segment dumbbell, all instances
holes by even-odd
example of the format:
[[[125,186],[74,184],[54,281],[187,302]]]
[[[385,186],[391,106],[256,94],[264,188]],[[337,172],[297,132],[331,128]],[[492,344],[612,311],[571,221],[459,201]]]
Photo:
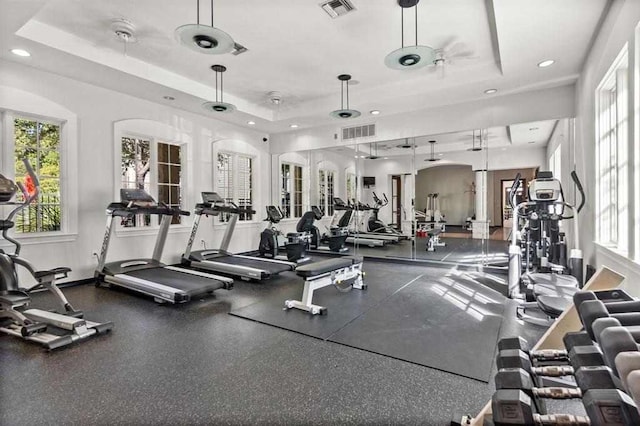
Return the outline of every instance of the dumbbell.
[[[536,412],[531,399],[524,391],[513,389],[502,389],[496,391],[492,398],[492,415],[495,426],[520,425],[542,425],[585,426],[589,425],[600,426],[628,426],[640,424],[640,417],[637,406],[629,396],[618,390],[607,389],[603,390],[588,390],[581,399],[588,417],[565,414],[540,414]]]
[[[622,326],[612,327],[606,328],[600,333],[599,337],[604,360],[606,365],[616,367],[616,356],[624,352],[639,352],[639,346],[629,329]],[[621,378],[623,377],[619,374],[627,368],[620,371],[613,371]]]
[[[576,370],[584,366],[593,366],[604,365],[604,359],[601,350],[593,344],[588,346],[575,346],[568,352],[566,357],[560,355],[557,359],[557,365],[549,365],[539,366],[535,359],[533,361],[529,354],[519,349],[507,349],[499,351],[496,360],[497,368],[522,368],[531,373],[536,374],[534,368],[550,369],[553,367],[559,368],[565,366],[569,366]]]
[[[569,350],[561,350],[553,349],[532,351],[526,339],[519,336],[501,339],[498,343],[498,351],[519,349],[528,355],[533,364],[542,364],[550,362],[559,362],[568,363],[570,359],[570,354],[572,347],[583,346],[589,346],[593,345],[593,341],[587,336],[583,334],[571,335],[567,334],[564,339],[565,347]],[[591,356],[597,356],[593,351],[577,349],[573,355],[584,356],[581,354],[591,353]]]
[[[546,409],[543,398],[559,399],[574,398],[581,398],[583,394],[592,389],[618,389],[618,384],[610,368],[605,366],[597,366],[593,367],[582,367],[575,372],[575,378],[578,388],[556,387],[535,387],[532,376],[526,371],[520,368],[505,369],[499,370],[494,379],[496,389],[519,389],[524,391],[533,401],[539,413],[546,413]]]
[[[586,291],[582,290],[574,293],[573,298],[574,305],[577,309],[582,302],[590,300],[600,300],[606,303],[621,301],[631,301],[635,300],[627,292],[621,289],[613,289],[609,290],[601,290],[597,292],[590,291]]]
[[[624,326],[635,326],[640,325],[640,301],[629,301],[604,303],[598,300],[588,300],[581,302],[577,309],[580,318],[585,330],[593,340],[597,340],[592,326],[595,321],[600,318],[615,318]]]

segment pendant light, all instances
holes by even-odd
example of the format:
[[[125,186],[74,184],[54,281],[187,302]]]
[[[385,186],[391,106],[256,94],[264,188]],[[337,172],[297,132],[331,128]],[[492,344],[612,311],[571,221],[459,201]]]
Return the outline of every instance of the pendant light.
[[[234,42],[230,35],[223,31],[213,26],[213,0],[211,0],[211,25],[200,25],[200,0],[196,0],[197,4],[197,17],[196,24],[189,24],[178,27],[175,31],[175,36],[179,43],[197,52],[208,54],[221,54],[228,53],[234,48]]]
[[[480,151],[482,150],[482,146],[481,131],[478,132],[480,133],[478,136],[479,143],[476,147],[476,137],[475,130],[473,130],[472,135],[472,147],[467,151],[471,151],[475,152]]]
[[[378,155],[377,143],[373,143],[375,144],[370,144],[369,149],[370,147],[370,152],[369,156],[365,157],[365,159],[374,160],[381,158]],[[375,151],[371,148],[375,147]]]
[[[411,143],[409,140],[409,138],[405,138],[405,139],[404,143],[397,145],[398,148],[407,149],[414,148],[415,146],[415,144]]]
[[[347,74],[342,74],[337,77],[341,82],[341,109],[333,111],[330,114],[332,117],[346,119],[355,118],[361,115],[360,111],[349,109],[349,80],[351,80],[351,75]],[[346,87],[346,109],[345,106],[345,95],[345,85]]]
[[[434,140],[429,140],[430,148],[430,158],[429,158],[425,161],[434,162],[438,161],[441,159],[435,157],[435,147],[436,141]]]
[[[401,48],[389,53],[385,58],[385,63],[389,68],[402,70],[415,69],[421,68],[433,64],[436,57],[436,53],[434,49],[428,46],[418,45],[418,28],[417,5],[420,0],[398,0],[398,3],[401,8]],[[415,46],[404,46],[404,8],[415,7]]]
[[[210,67],[215,73],[215,82],[216,98],[215,102],[207,102],[203,104],[203,108],[208,109],[206,110],[221,113],[228,113],[232,112],[236,110],[235,106],[231,104],[223,102],[223,74],[227,68],[222,65],[214,65]],[[220,89],[218,92],[218,79],[220,82]]]

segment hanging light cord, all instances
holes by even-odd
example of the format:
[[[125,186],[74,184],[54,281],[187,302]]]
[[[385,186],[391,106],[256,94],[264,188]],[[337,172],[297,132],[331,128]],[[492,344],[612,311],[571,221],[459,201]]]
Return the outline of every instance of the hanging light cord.
[[[415,45],[418,46],[418,15],[417,13],[418,3],[416,3],[415,8]]]
[[[213,27],[213,0],[211,0],[211,27]]]
[[[219,72],[215,71],[215,83],[216,87],[215,92],[216,102],[218,102],[218,73]]]
[[[404,48],[404,8],[401,7],[401,47]]]
[[[344,81],[341,81],[341,109],[344,109]]]
[[[344,82],[346,86],[346,108],[348,111],[349,107],[349,88],[348,83],[349,85],[349,80],[348,80]]]
[[[220,83],[221,87],[220,92],[220,102],[224,102],[223,99],[223,72],[221,72],[220,75]]]
[[[200,9],[200,0],[196,0],[197,4],[197,21],[196,19],[197,25],[199,25]]]

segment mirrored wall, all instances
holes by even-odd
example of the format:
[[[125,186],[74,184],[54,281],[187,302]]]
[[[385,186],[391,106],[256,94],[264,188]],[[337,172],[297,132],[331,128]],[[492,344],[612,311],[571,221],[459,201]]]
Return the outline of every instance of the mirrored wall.
[[[287,218],[285,228],[293,230],[300,216],[313,208],[322,212],[315,224],[322,234],[330,234],[334,228],[345,227],[349,229],[348,252],[372,257],[409,259],[432,262],[506,267],[508,242],[513,228],[508,190],[519,172],[524,186],[535,177],[536,169],[547,170],[552,169],[560,175],[561,165],[554,163],[553,147],[563,140],[571,138],[572,119],[561,119],[463,131],[383,141],[370,141],[366,138],[355,138],[355,143],[335,146],[323,149],[272,155],[272,201],[280,203]],[[526,196],[526,189],[518,195],[519,199]]]

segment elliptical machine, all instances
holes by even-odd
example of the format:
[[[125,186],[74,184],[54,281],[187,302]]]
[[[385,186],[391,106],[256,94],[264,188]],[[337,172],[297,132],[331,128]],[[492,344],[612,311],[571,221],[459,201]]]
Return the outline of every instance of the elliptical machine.
[[[0,327],[2,332],[42,344],[48,349],[52,350],[92,336],[109,332],[113,326],[112,322],[96,323],[83,319],[83,312],[75,310],[55,283],[56,279],[65,278],[71,270],[65,267],[38,271],[25,259],[19,256],[21,248],[20,243],[8,235],[8,231],[15,226],[13,218],[37,198],[40,189],[38,179],[27,159],[23,159],[26,169],[35,189],[31,193],[20,183],[16,184],[0,174],[0,205],[11,205],[16,206],[5,219],[0,220],[0,226],[3,238],[15,246],[14,253],[7,253],[0,248],[0,318],[9,322]],[[59,307],[59,312],[44,311],[39,309],[26,309],[31,301],[30,292],[39,288],[45,288],[53,294]],[[36,284],[29,288],[20,288],[16,268],[21,265],[35,278]],[[19,187],[23,195],[24,202],[10,202]],[[65,334],[54,334],[45,332],[49,326],[68,332]]]
[[[549,321],[560,315],[564,309],[572,303],[572,295],[583,286],[583,257],[579,245],[579,230],[578,215],[585,203],[584,191],[575,171],[570,174],[581,197],[581,202],[577,207],[566,202],[560,181],[554,178],[551,172],[540,171],[534,180],[530,182],[528,190],[528,200],[516,205],[516,197],[520,184],[520,174],[517,175],[509,192],[509,201],[513,210],[513,228],[509,250],[509,269],[508,292],[509,297],[523,299],[527,302],[520,305],[517,311],[519,318],[540,325],[548,325]],[[567,249],[564,232],[560,232],[559,220],[573,220],[574,245],[567,260]],[[525,315],[525,311],[532,307],[541,310],[548,318],[538,318]],[[570,210],[570,214],[565,216],[565,209]]]
[[[374,206],[370,210],[370,215],[367,224],[367,232],[372,233],[390,234],[398,237],[402,240],[409,238],[398,230],[386,224],[377,217],[380,209],[388,205],[389,201],[386,194],[382,193],[384,200],[380,199],[375,192],[373,192]]]

